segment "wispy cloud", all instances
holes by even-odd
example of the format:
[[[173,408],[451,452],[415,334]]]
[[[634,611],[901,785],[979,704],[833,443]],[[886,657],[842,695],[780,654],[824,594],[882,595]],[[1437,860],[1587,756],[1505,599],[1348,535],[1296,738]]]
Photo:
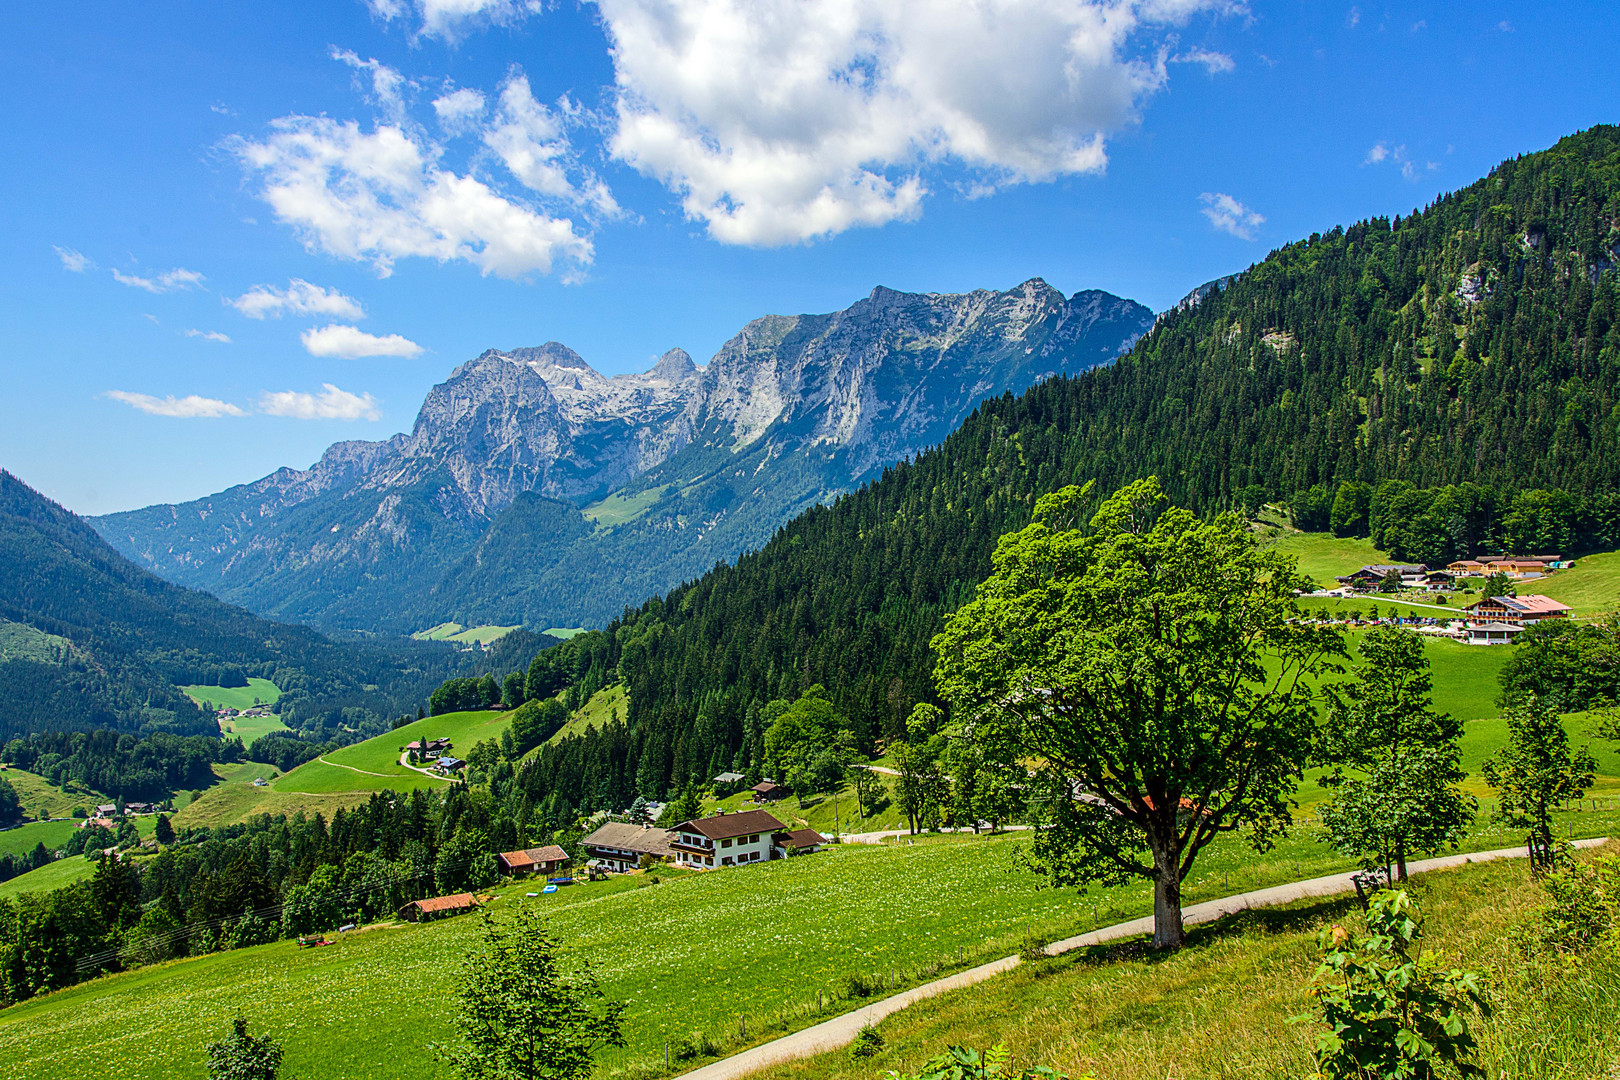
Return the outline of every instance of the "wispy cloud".
[[[215,418],[247,415],[243,409],[226,401],[194,395],[179,397],[169,396],[161,398],[146,394],[118,390],[108,391],[105,397],[123,402],[145,413],[172,418]]]
[[[300,338],[307,352],[312,356],[351,358],[388,356],[408,358],[418,356],[424,351],[421,346],[398,334],[372,335],[348,325],[332,324],[317,329],[312,328],[303,332]]]
[[[1386,142],[1380,141],[1370,148],[1363,160],[1362,166],[1377,166],[1387,161],[1399,166],[1399,170],[1403,178],[1414,183],[1420,174],[1419,165],[1410,159],[1405,144],[1390,147]],[[1438,171],[1441,165],[1435,161],[1426,161],[1423,166],[1423,171]]]
[[[1236,66],[1234,60],[1227,54],[1196,47],[1170,57],[1170,62],[1177,63],[1196,64],[1204,66],[1207,72],[1212,75],[1232,72]]]
[[[127,286],[142,289],[154,294],[199,288],[205,279],[201,273],[181,268],[176,268],[151,278],[132,274],[125,274],[114,268],[111,272],[116,281]]]
[[[95,267],[95,263],[87,256],[74,249],[53,245],[53,249],[59,258],[64,269],[76,273],[82,273]]]
[[[365,313],[360,302],[335,289],[324,288],[294,277],[285,290],[268,285],[257,285],[241,296],[227,302],[246,317],[260,320],[285,314],[296,315],[319,315],[353,320],[365,318]]]
[[[1254,240],[1256,228],[1264,223],[1266,218],[1229,195],[1222,193],[1206,193],[1200,195],[1200,201],[1205,204],[1201,211],[1216,229],[1245,240]]]
[[[191,338],[198,338],[209,341],[221,343],[231,343],[231,337],[219,331],[205,331],[193,328],[183,331],[184,336]]]
[[[351,421],[381,419],[376,400],[368,393],[358,395],[342,390],[331,384],[323,384],[323,391],[317,394],[295,391],[266,392],[259,402],[259,411],[268,415],[311,420],[329,419]]]

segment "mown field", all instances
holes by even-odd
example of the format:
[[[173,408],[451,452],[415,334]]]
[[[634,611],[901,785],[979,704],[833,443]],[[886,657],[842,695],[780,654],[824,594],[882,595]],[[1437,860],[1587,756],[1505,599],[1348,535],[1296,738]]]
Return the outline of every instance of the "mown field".
[[[661,1075],[664,1042],[709,1046],[673,1071],[849,1008],[849,976],[858,975],[881,991],[1015,951],[1032,936],[1052,939],[1148,912],[1152,897],[1144,884],[1084,895],[1044,888],[1017,863],[1018,838],[932,837],[882,846],[848,845],[811,857],[679,878],[637,889],[641,877],[573,887],[550,897],[525,902],[522,887],[508,889],[492,910],[522,902],[545,904],[566,947],[594,962],[608,994],[628,1002],[627,1047],[602,1054],[598,1077]],[[383,926],[343,937],[334,947],[302,951],[290,942],[182,961],[109,977],[0,1011],[0,1057],[18,1079],[100,1075],[143,1078],[203,1076],[201,1047],[240,1013],[286,1045],[285,1076],[380,1080],[448,1075],[425,1054],[425,1045],[445,1032],[455,962],[479,932],[476,916],[418,926]],[[1262,856],[1227,841],[1209,851],[1187,886],[1188,902],[1344,868],[1346,864],[1300,833]],[[1615,830],[1620,812],[1567,816],[1576,835]],[[1470,851],[1506,846],[1517,838],[1484,828],[1469,840]]]
[[[446,622],[412,634],[413,638],[420,640],[437,640],[454,642],[464,644],[488,644],[515,630],[517,626],[507,626],[485,625],[467,628],[456,622]]]
[[[1574,568],[1520,588],[1521,592],[1537,592],[1572,606],[1577,617],[1598,615],[1620,608],[1620,551],[1591,555],[1578,559]]]
[[[1321,1025],[1292,1021],[1313,1011],[1304,989],[1320,956],[1315,937],[1319,929],[1336,921],[1355,926],[1360,912],[1351,898],[1334,898],[1245,913],[1191,931],[1189,946],[1169,958],[1107,946],[1022,966],[1010,974],[909,1007],[876,1026],[886,1045],[872,1058],[854,1059],[846,1049],[761,1071],[758,1080],[872,1080],[890,1070],[907,1073],[951,1043],[982,1048],[1005,1042],[1015,1053],[1015,1068],[1046,1063],[1077,1078],[1091,1073],[1099,1080],[1142,1080],[1161,1077],[1224,1080],[1307,1076],[1314,1070],[1310,1054]],[[1487,975],[1495,1014],[1474,1024],[1484,1075],[1522,1080],[1598,1080],[1615,1076],[1620,1065],[1620,960],[1610,954],[1547,978],[1514,952],[1508,934],[1544,898],[1522,861],[1494,863],[1423,875],[1411,883],[1425,926],[1424,946]]]
[[[32,850],[38,843],[44,843],[47,848],[53,850],[64,845],[76,829],[77,822],[72,819],[53,821],[38,821],[0,832],[0,854],[19,854]]]
[[[259,705],[272,705],[279,699],[281,692],[275,683],[268,679],[249,677],[247,687],[228,687],[208,685],[193,685],[177,687],[199,704],[210,703],[215,706],[244,710]]]
[[[567,723],[547,740],[554,743],[602,726],[614,718],[624,719],[628,717],[629,704],[626,684],[616,683],[596,692],[571,715]]]

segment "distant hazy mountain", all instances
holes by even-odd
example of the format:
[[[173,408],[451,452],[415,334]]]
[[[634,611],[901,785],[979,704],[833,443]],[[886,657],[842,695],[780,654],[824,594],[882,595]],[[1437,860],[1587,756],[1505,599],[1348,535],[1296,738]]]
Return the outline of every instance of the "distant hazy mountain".
[[[797,513],[880,474],[883,468],[939,442],[986,398],[1021,391],[1053,374],[1079,372],[1113,359],[1152,325],[1153,313],[1140,304],[1092,290],[1069,299],[1037,278],[1006,292],[908,294],[882,288],[844,311],[826,315],[768,316],[749,323],[701,369],[681,349],[672,349],[647,373],[605,377],[561,344],[483,353],[429,393],[411,432],[384,441],[336,443],[310,470],[289,469],[192,503],[151,507],[96,519],[95,526],[117,549],[172,580],[207,590],[266,614],[337,628],[406,630],[442,621],[577,625],[603,622],[625,608],[762,543]]]
[[[96,729],[211,734],[219,730],[176,687],[195,684],[241,686],[249,675],[272,679],[286,692],[279,706],[289,724],[326,723],[325,713],[342,709],[333,723],[380,722],[425,700],[428,689],[458,665],[453,651],[433,643],[393,642],[385,644],[337,643],[304,626],[278,624],[201,592],[174,585],[137,566],[109,547],[87,523],[0,469],[0,740],[32,732]]]

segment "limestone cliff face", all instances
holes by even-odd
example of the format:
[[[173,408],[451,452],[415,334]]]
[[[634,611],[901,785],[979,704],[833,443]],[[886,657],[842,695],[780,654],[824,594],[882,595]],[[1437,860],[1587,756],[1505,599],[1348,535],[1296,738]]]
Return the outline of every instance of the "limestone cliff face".
[[[429,391],[411,431],[384,441],[336,443],[308,470],[282,469],[258,481],[180,506],[156,506],[97,519],[95,525],[114,546],[157,572],[265,612],[333,627],[367,628],[418,617],[410,603],[451,604],[440,584],[490,576],[456,569],[468,557],[515,568],[551,557],[547,551],[492,553],[491,544],[518,544],[513,524],[481,542],[490,525],[526,494],[584,509],[612,494],[640,509],[598,518],[597,532],[641,528],[646,550],[619,534],[615,556],[652,567],[625,588],[666,588],[692,569],[692,559],[734,558],[806,505],[849,489],[891,464],[943,439],[982,399],[1110,361],[1152,325],[1152,312],[1137,303],[1092,290],[1067,298],[1038,278],[1006,291],[914,295],[881,288],[844,311],[821,315],[767,316],[750,322],[701,369],[681,349],[671,349],[647,372],[606,377],[562,344],[484,352]],[[586,522],[563,529],[576,549],[592,530]],[[605,600],[606,612],[644,598],[628,593]],[[530,523],[562,519],[529,510],[519,517]],[[557,611],[558,625],[576,625],[582,614]],[[481,596],[453,600],[483,610]],[[530,606],[511,617],[542,618]]]

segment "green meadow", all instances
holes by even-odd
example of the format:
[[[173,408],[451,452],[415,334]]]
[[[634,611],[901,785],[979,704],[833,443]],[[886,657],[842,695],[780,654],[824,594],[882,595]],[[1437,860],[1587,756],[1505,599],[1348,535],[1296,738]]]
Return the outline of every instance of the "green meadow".
[[[13,767],[9,767],[0,773],[13,786],[27,815],[36,818],[66,817],[77,807],[88,808],[111,800],[98,793],[70,783],[63,786],[54,785],[44,777],[31,772]]]
[[[52,851],[65,844],[76,829],[78,822],[72,819],[64,820],[34,822],[0,832],[0,854],[20,854],[30,851],[41,843]]]
[[[279,699],[282,693],[273,681],[249,676],[247,687],[228,687],[204,685],[193,685],[177,687],[199,704],[207,702],[216,706],[244,710],[259,705],[272,705]]]
[[[95,864],[81,856],[67,856],[0,884],[0,897],[14,897],[29,892],[43,892],[62,887],[94,876]],[[142,838],[150,838],[156,826],[156,815],[147,815],[136,818],[137,831]],[[69,836],[74,826],[72,822],[42,823],[51,827],[67,825]],[[1,839],[15,833],[0,833]],[[64,835],[57,847],[67,839]],[[25,826],[23,831],[36,826]],[[47,840],[47,847],[54,846]]]
[[[1145,883],[1090,893],[1044,888],[1019,862],[1020,839],[1007,837],[923,837],[914,842],[836,846],[818,855],[649,883],[648,874],[574,886],[548,898],[523,899],[524,886],[508,887],[491,908],[536,902],[553,913],[552,928],[571,951],[591,959],[609,996],[628,1002],[625,1048],[600,1055],[599,1078],[661,1076],[666,1038],[678,1070],[850,1008],[851,976],[882,992],[1016,951],[1031,937],[1053,939],[1149,912],[1152,896]],[[16,1080],[99,1075],[136,1079],[203,1076],[202,1047],[239,1015],[283,1041],[286,1077],[389,1079],[446,1076],[425,1049],[447,1029],[455,964],[479,933],[476,915],[419,925],[387,924],[340,937],[336,945],[305,951],[288,942],[196,958],[110,976],[0,1011],[0,1057]],[[1261,856],[1226,838],[1205,852],[1186,887],[1188,903],[1348,866],[1301,830]],[[1560,823],[1578,835],[1615,829],[1620,813],[1566,815]],[[1469,838],[1468,851],[1510,846],[1517,837],[1485,827]]]
[[[410,635],[417,640],[437,640],[454,642],[464,644],[488,644],[518,628],[516,625],[508,626],[485,625],[467,628],[456,622],[446,622]]]
[[[596,692],[571,715],[567,723],[547,740],[554,743],[602,726],[615,718],[624,719],[628,717],[629,706],[627,687],[624,683],[615,683]]]
[[[1556,573],[1543,580],[1521,585],[1518,591],[1541,593],[1571,606],[1577,617],[1592,616],[1612,611],[1620,606],[1620,552],[1608,552],[1578,558],[1573,569]]]

